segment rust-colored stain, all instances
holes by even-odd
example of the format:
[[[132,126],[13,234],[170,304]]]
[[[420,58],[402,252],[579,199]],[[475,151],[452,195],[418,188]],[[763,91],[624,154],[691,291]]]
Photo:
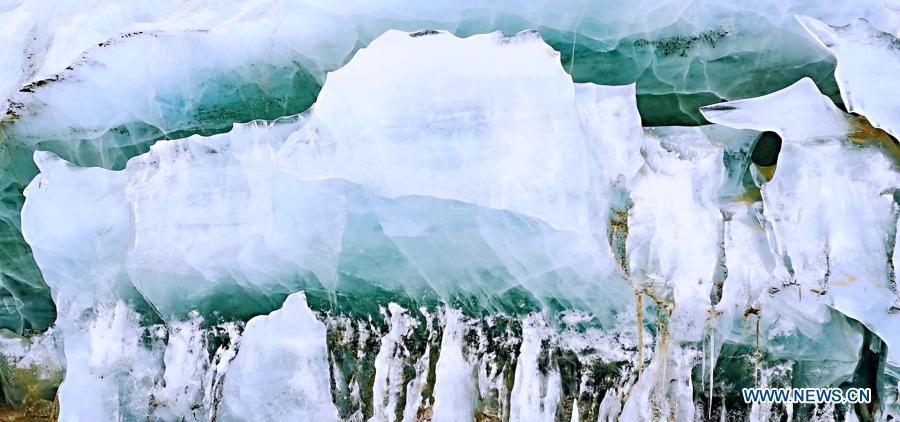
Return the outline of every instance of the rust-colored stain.
[[[850,121],[855,127],[855,131],[847,135],[848,139],[855,144],[864,145],[871,145],[880,148],[896,167],[900,168],[900,143],[883,130],[875,127],[863,116],[850,116]]]

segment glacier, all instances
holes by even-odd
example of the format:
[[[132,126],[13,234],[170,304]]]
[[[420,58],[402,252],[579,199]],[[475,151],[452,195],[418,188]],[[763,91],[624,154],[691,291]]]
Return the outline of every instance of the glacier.
[[[900,259],[900,151],[893,86],[900,6],[879,1],[829,5],[803,1],[746,4],[688,1],[620,3],[425,4],[292,1],[57,4],[17,0],[0,5],[5,28],[0,30],[0,92],[7,111],[0,124],[5,229],[0,325],[0,387],[8,407],[36,419],[192,421],[314,420],[397,421],[891,420],[900,417],[900,331],[895,263]],[[869,405],[744,404],[741,387],[872,387],[876,400]]]
[[[20,228],[21,191],[38,171],[30,157],[33,150],[48,150],[78,165],[121,169],[129,158],[144,152],[157,140],[227,132],[233,123],[275,118],[303,112],[314,101],[326,74],[346,63],[356,50],[389,29],[415,31],[424,28],[445,29],[462,36],[499,30],[508,35],[534,28],[560,54],[563,66],[577,81],[604,84],[637,84],[639,110],[645,125],[694,124],[705,121],[697,107],[715,102],[762,95],[787,86],[803,76],[811,76],[834,101],[843,102],[833,70],[837,60],[817,45],[794,19],[794,15],[810,16],[832,25],[842,25],[860,16],[880,31],[897,32],[897,6],[877,0],[823,7],[819,2],[804,1],[731,4],[682,0],[663,3],[643,2],[626,6],[610,1],[552,4],[538,1],[502,4],[488,2],[424,5],[401,1],[370,5],[353,2],[277,1],[236,2],[172,1],[125,3],[96,0],[59,5],[45,0],[15,0],[0,6],[4,27],[0,32],[0,48],[5,59],[0,72],[0,104],[5,104],[0,135],[9,146],[2,153],[4,258],[0,325],[18,332],[46,328],[53,320],[53,302]]]

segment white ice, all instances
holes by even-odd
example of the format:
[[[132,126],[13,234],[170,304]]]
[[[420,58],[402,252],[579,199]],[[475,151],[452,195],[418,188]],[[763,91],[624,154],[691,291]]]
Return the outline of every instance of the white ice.
[[[862,114],[875,126],[883,129],[896,137],[900,137],[900,103],[894,100],[900,93],[895,82],[900,70],[900,45],[894,34],[879,31],[864,19],[856,19],[846,25],[833,27],[811,16],[799,16],[798,20],[815,40],[837,59],[836,77],[844,104],[849,112]]]
[[[303,420],[334,421],[339,420],[337,410],[331,399],[325,325],[317,319],[306,303],[305,295],[301,292],[288,296],[282,308],[268,315],[255,317],[248,322],[244,332],[239,351],[229,369],[224,383],[222,399],[218,415],[222,420],[263,421],[284,420]]]
[[[809,80],[803,80],[788,88],[767,96],[706,107],[702,111],[709,120],[723,125],[760,130],[776,130],[784,139],[774,178],[760,188],[763,198],[761,223],[767,231],[767,240],[776,261],[773,281],[786,278],[782,265],[790,265],[791,278],[798,286],[789,289],[802,298],[794,306],[782,308],[784,313],[793,309],[816,320],[829,319],[820,305],[827,305],[852,318],[859,320],[889,344],[898,344],[897,316],[889,309],[897,303],[897,294],[890,285],[889,242],[885,235],[892,232],[897,222],[897,207],[891,194],[900,184],[900,176],[887,154],[875,145],[861,146],[854,144],[859,122],[829,104]],[[812,117],[800,113],[794,121],[783,118],[789,114],[754,112],[763,109],[776,110],[787,108],[809,109],[814,106],[826,109]],[[900,355],[889,347],[888,362],[896,366]]]

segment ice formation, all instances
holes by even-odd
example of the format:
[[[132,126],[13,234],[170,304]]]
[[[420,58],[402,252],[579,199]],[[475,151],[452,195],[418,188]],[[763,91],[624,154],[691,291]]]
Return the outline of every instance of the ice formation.
[[[824,6],[819,1],[766,1],[735,5],[687,0],[622,4],[616,1],[495,3],[481,2],[422,4],[406,1],[381,2],[377,5],[343,1],[197,1],[119,2],[94,0],[62,4],[41,0],[16,0],[0,5],[0,55],[0,102],[4,109],[0,135],[7,146],[0,157],[3,206],[0,236],[3,242],[0,324],[16,331],[46,328],[54,318],[49,292],[20,232],[21,191],[37,172],[30,155],[33,150],[49,150],[75,164],[118,169],[157,140],[229,131],[232,123],[274,118],[301,112],[313,103],[326,73],[346,63],[358,47],[366,45],[388,29],[419,30],[423,28],[446,29],[463,36],[500,30],[508,35],[534,28],[561,54],[562,65],[577,81],[619,85],[636,82],[642,121],[652,124],[697,123],[703,120],[696,107],[721,100],[762,95],[786,86],[803,76],[813,76],[825,92],[835,100],[841,100],[832,73],[836,59],[816,46],[794,19],[794,14],[807,15],[832,25],[842,25],[859,16],[868,19],[875,28],[892,33],[897,29],[897,7],[876,0]]]
[[[900,225],[900,151],[892,75],[897,73],[898,5],[878,1],[828,5],[804,1],[728,5],[717,1],[439,4],[284,1],[54,4],[32,0],[1,5],[0,86],[4,219],[0,322],[0,384],[6,404],[34,416],[64,420],[244,421],[293,420],[407,421],[882,420],[900,417],[900,301],[896,289]],[[869,406],[749,405],[740,400],[741,387],[872,387],[878,399]]]
[[[218,416],[224,420],[268,421],[275,420],[333,420],[337,418],[337,410],[330,398],[325,325],[319,321],[308,307],[302,293],[295,293],[287,298],[282,308],[267,316],[258,316],[248,322],[241,341],[241,351],[233,360],[224,383]]]
[[[900,48],[894,35],[876,30],[869,22],[862,18],[840,27],[832,27],[810,16],[802,16],[797,18],[815,39],[826,49],[834,55],[838,61],[835,73],[841,91],[842,99],[848,111],[864,115],[875,126],[881,128],[895,136],[900,135],[900,124],[895,116],[900,110],[895,102],[885,99],[891,97],[894,89],[893,77],[900,69]]]

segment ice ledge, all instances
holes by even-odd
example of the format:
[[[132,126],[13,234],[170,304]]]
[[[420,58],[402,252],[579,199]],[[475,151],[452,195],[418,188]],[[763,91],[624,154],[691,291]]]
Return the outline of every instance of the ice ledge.
[[[827,97],[821,94],[814,82],[809,78],[804,78],[786,88],[763,96],[706,106],[700,109],[704,117],[711,122],[739,129],[751,129],[759,131],[774,131],[787,140],[800,140],[812,138],[842,136],[850,132],[852,127],[842,111]]]
[[[836,77],[843,101],[849,112],[862,114],[876,127],[883,129],[895,137],[900,137],[900,94],[900,87],[897,83],[897,79],[900,74],[900,42],[894,35],[879,31],[870,24],[868,20],[860,18],[844,26],[830,26],[815,18],[808,16],[795,17],[813,39],[837,59]]]

